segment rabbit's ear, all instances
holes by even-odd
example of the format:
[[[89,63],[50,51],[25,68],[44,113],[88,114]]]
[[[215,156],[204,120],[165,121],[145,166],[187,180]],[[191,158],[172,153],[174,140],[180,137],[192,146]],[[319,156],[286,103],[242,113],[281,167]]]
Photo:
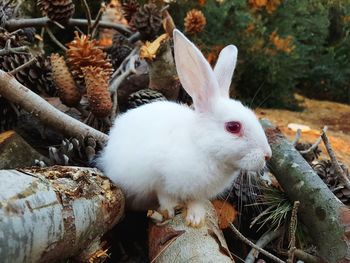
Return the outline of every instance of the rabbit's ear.
[[[224,48],[220,53],[219,57],[215,66],[214,70],[217,80],[219,84],[220,94],[223,96],[228,97],[229,95],[229,90],[234,70],[236,66],[237,56],[238,51],[235,45],[229,45]]]
[[[207,112],[211,110],[212,102],[216,96],[220,96],[219,86],[214,73],[209,64],[198,48],[183,35],[180,31],[175,29],[173,33],[174,43],[175,62],[178,75],[181,83],[184,88],[192,98],[196,110],[203,112]]]

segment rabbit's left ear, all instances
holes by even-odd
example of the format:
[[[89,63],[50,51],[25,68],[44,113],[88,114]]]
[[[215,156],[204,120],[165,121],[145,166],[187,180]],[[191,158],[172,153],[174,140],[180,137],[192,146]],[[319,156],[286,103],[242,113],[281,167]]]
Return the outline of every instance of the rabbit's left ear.
[[[222,96],[228,97],[229,95],[229,90],[234,70],[236,66],[237,57],[238,51],[235,45],[229,45],[224,48],[220,53],[219,57],[215,66],[214,71],[216,77],[219,84],[220,92]]]

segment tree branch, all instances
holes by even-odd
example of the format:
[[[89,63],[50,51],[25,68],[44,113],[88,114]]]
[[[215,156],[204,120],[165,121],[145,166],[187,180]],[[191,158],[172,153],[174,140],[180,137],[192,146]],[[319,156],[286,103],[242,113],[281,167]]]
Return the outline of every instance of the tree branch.
[[[298,213],[302,222],[308,227],[310,236],[313,240],[314,244],[318,247],[318,251],[322,259],[332,263],[344,261],[347,261],[350,256],[350,231],[349,227],[350,221],[350,209],[339,201],[296,149],[283,135],[279,129],[274,126],[267,120],[261,121],[273,152],[269,165],[279,183],[291,201],[300,201]]]
[[[277,229],[279,230],[269,232],[260,237],[260,238],[256,243],[255,245],[261,248],[263,248],[272,241],[280,236],[281,236],[282,232],[283,232],[282,228]],[[245,263],[254,263],[256,259],[258,256],[259,251],[258,251],[254,248],[253,247],[245,259]]]
[[[350,181],[349,179],[339,164],[339,163],[334,152],[326,134],[327,127],[328,126],[324,127],[321,137],[323,141],[329,155],[331,159],[332,164],[333,164],[338,175],[339,176],[341,177],[344,184],[347,189],[350,189]]]
[[[5,28],[10,31],[13,31],[21,28],[32,27],[45,27],[50,21],[50,19],[46,17],[42,17],[40,18],[33,18],[23,19],[25,18],[17,19],[12,19],[8,20],[5,24]],[[115,23],[109,22],[100,21],[97,26],[103,28],[109,28],[117,30],[117,31],[131,35],[132,33],[129,28],[123,25]],[[67,26],[87,26],[89,22],[85,19],[78,19],[72,18],[68,21]],[[92,20],[91,23],[95,23],[95,20]]]
[[[231,230],[236,234],[238,238],[253,248],[266,256],[276,262],[281,263],[285,263],[285,262],[270,253],[262,248],[258,246],[251,241],[245,237],[244,237],[242,233],[240,233],[238,229],[231,223],[230,226]]]
[[[42,98],[21,84],[12,76],[4,71],[0,70],[0,94],[8,100],[17,104],[27,111],[40,119],[44,123],[54,127],[61,131],[65,135],[74,137],[85,136],[91,136],[104,144],[108,139],[108,135],[96,130],[89,126],[84,124],[77,120],[63,113],[51,105]]]

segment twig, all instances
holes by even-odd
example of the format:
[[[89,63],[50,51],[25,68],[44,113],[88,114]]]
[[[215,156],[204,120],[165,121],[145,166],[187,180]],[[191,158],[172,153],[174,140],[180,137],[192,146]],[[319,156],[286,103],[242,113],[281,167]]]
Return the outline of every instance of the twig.
[[[81,0],[82,5],[87,19],[87,35],[90,35],[92,25],[92,21],[91,12],[89,7],[86,1],[87,0]]]
[[[92,24],[92,29],[91,38],[94,38],[97,32],[99,21],[100,23],[103,14],[106,10],[106,5],[103,3],[102,3],[100,8],[93,25]]]
[[[320,136],[310,148],[306,150],[300,151],[301,154],[307,154],[316,149],[318,146],[322,141],[322,137]],[[326,125],[323,130],[324,134],[327,130],[328,128]]]
[[[262,248],[261,248],[242,235],[236,227],[231,223],[230,226],[231,230],[244,242],[261,253],[268,257],[276,262],[281,263],[285,263],[285,262],[270,253]]]
[[[58,46],[64,51],[67,51],[67,48],[55,37],[53,33],[49,28],[50,27],[46,27],[47,32],[53,42]]]
[[[67,136],[78,137],[82,135],[94,137],[98,142],[105,143],[108,139],[108,135],[90,127],[60,111],[51,105],[45,100],[21,84],[11,75],[1,70],[0,71],[0,95],[12,102],[15,103],[25,110],[37,117],[44,123],[57,129]]]
[[[138,52],[139,48],[140,47],[135,47],[130,53],[123,61],[119,67],[113,74],[111,77],[110,82],[110,83],[114,82],[117,77],[123,70],[124,66],[128,63],[132,56],[133,56]]]
[[[260,238],[256,243],[255,245],[261,248],[263,248],[272,241],[282,235],[284,229],[280,228],[278,230],[265,233],[264,235],[260,237]],[[245,259],[245,263],[254,263],[256,258],[258,257],[258,253],[260,253],[254,248],[252,248],[249,253]]]
[[[42,18],[33,18],[23,19],[25,18],[17,19],[11,19],[5,22],[5,28],[10,31],[13,31],[17,29],[29,27],[44,27],[51,21],[49,18],[45,17],[40,17]],[[121,24],[110,22],[101,21],[98,23],[98,27],[105,28],[109,28],[114,29],[120,32],[130,35],[132,34],[132,31],[127,27]],[[89,22],[85,19],[80,19],[70,18],[67,24],[69,26],[86,26]],[[94,19],[93,21],[92,19],[91,23],[95,23]]]
[[[305,251],[299,249],[295,249],[294,253],[295,257],[305,262],[310,263],[315,263],[322,262],[320,258],[317,257],[305,252]]]
[[[301,129],[297,129],[297,131],[295,137],[295,138],[292,143],[294,147],[295,146],[296,146],[299,141],[301,137]]]
[[[35,62],[36,62],[36,57],[34,57],[32,58],[28,61],[20,66],[16,68],[11,71],[7,72],[10,74],[14,76],[16,73],[20,71],[29,66]]]
[[[343,182],[346,188],[350,190],[350,181],[341,167],[338,162],[335,154],[329,142],[328,138],[326,134],[327,126],[325,126],[321,135],[321,137],[323,141],[329,155],[331,159],[331,161],[334,166],[337,173],[343,180]]]
[[[128,40],[130,43],[134,43],[140,39],[141,38],[141,34],[138,32],[137,32],[133,34],[128,38]]]
[[[292,213],[291,216],[291,220],[289,228],[290,234],[289,232],[290,239],[288,255],[288,259],[287,262],[289,263],[293,263],[294,261],[294,254],[296,249],[295,244],[295,234],[297,227],[297,213],[300,203],[299,201],[295,201],[293,205]]]
[[[26,46],[15,47],[13,48],[5,46],[5,48],[1,49],[0,52],[0,56],[4,56],[9,54],[12,53],[22,53],[28,51],[28,47]]]
[[[56,21],[52,21],[53,23],[61,29],[65,29],[65,26],[64,26],[58,22]]]

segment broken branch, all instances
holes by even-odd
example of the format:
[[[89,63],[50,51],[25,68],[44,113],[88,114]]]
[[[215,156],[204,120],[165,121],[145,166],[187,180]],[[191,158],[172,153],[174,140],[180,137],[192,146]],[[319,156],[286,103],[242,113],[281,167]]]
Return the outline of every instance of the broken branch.
[[[331,159],[332,164],[333,164],[336,171],[339,176],[341,177],[344,184],[346,188],[350,190],[350,181],[343,170],[339,164],[339,163],[334,152],[326,134],[327,127],[328,126],[324,127],[321,137],[323,141],[329,155]]]
[[[43,17],[39,18],[31,18],[11,19],[5,22],[5,28],[10,31],[13,31],[21,28],[32,27],[45,27],[51,20],[47,17]],[[98,24],[98,27],[105,28],[109,28],[114,29],[122,33],[126,33],[131,36],[132,32],[125,26],[120,24],[109,22],[100,21]],[[85,19],[80,19],[72,18],[68,20],[67,26],[87,26],[89,22]],[[95,23],[95,20],[92,20],[91,23]]]
[[[0,95],[12,102],[17,104],[24,109],[40,119],[44,123],[52,126],[56,128],[66,135],[74,137],[84,136],[91,136],[102,143],[105,143],[108,139],[109,136],[63,113],[55,108],[42,98],[21,84],[11,75],[1,70],[0,71]]]

